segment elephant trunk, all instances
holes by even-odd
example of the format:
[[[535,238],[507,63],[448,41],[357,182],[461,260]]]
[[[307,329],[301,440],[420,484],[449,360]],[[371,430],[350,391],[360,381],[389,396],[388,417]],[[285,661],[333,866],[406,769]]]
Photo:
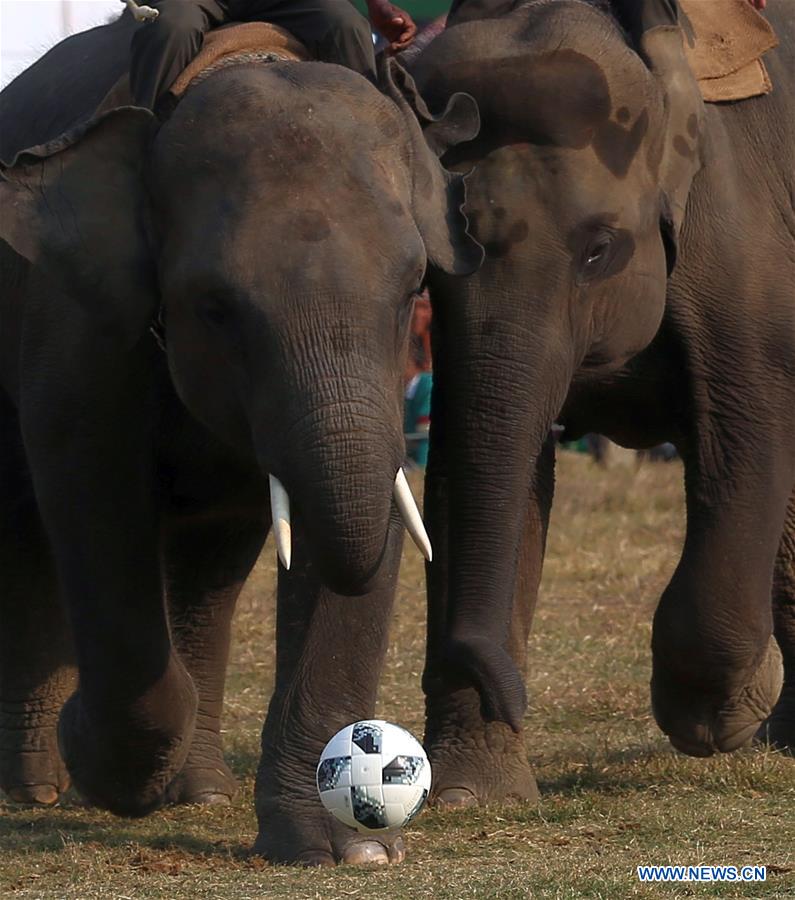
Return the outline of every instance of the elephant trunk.
[[[342,434],[334,434],[328,425],[303,428],[300,436],[285,449],[295,457],[287,462],[283,481],[290,498],[291,512],[306,540],[309,557],[318,568],[324,581],[338,593],[351,594],[364,592],[378,570],[386,542],[394,480],[399,463],[396,438],[388,440],[386,434],[369,434],[363,422]],[[274,521],[274,528],[284,533],[284,524]]]
[[[259,443],[261,466],[269,477],[274,533],[281,565],[288,570],[292,564],[294,530],[300,532],[309,558],[323,581],[339,594],[360,594],[367,591],[381,564],[393,509],[402,516],[419,540],[427,536],[402,473],[404,449],[397,394],[373,386],[385,384],[384,373],[371,372],[369,376],[354,379],[341,375],[324,382],[333,388],[334,400],[319,386],[303,391],[283,410],[294,424],[263,431],[263,441]]]
[[[445,418],[443,438],[449,488],[449,592],[445,662],[470,680],[479,691],[484,719],[505,721],[518,732],[526,706],[524,679],[507,649],[520,545],[527,511],[530,486],[536,462],[566,394],[572,366],[565,342],[553,339],[548,329],[533,330],[526,322],[527,298],[516,304],[516,315],[501,321],[493,319],[486,296],[469,292],[464,303],[459,296],[445,308],[444,320],[446,356],[443,367]]]

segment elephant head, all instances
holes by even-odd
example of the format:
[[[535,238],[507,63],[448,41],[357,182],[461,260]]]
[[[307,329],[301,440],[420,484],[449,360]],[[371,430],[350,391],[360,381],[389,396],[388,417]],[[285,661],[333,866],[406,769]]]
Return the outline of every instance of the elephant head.
[[[384,92],[341,67],[310,63],[225,68],[190,89],[164,124],[139,108],[119,108],[45,145],[26,150],[2,170],[0,237],[62,287],[117,343],[120,354],[151,338],[148,330],[155,319],[163,322],[168,368],[177,393],[193,416],[237,451],[254,460],[271,480],[273,512],[282,520],[281,557],[289,566],[288,502],[307,537],[310,556],[329,585],[342,593],[360,593],[377,567],[386,539],[395,480],[402,462],[401,379],[412,302],[429,266],[460,275],[476,269],[483,251],[467,233],[461,177],[444,171],[437,157],[456,136],[469,140],[478,130],[477,110],[471,98],[457,98],[448,115],[426,121],[427,134],[403,94],[412,94],[391,62],[383,70]],[[398,492],[398,507],[405,506],[407,488]]]
[[[444,473],[449,485],[449,663],[465,671],[480,690],[485,715],[519,726],[525,703],[523,681],[505,649],[526,500],[536,461],[573,380],[615,370],[649,344],[662,320],[667,278],[674,266],[681,208],[699,159],[698,111],[693,112],[689,131],[670,99],[664,79],[630,49],[617,23],[588,3],[579,0],[537,1],[497,18],[459,23],[440,35],[420,57],[412,71],[431,108],[453,90],[464,90],[478,101],[482,123],[478,138],[453,148],[443,159],[455,170],[470,171],[467,210],[475,235],[487,250],[483,267],[470,279],[434,277],[431,283],[441,366],[437,366],[441,404],[434,411],[435,420],[429,468]]]

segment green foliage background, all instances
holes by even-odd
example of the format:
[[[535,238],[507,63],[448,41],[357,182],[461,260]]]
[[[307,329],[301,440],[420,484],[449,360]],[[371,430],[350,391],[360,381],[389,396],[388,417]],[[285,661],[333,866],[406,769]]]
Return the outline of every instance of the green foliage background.
[[[450,0],[393,0],[394,3],[405,10],[417,21],[423,21],[435,18],[448,12],[450,5]],[[367,9],[364,0],[351,0],[357,8],[364,13]]]

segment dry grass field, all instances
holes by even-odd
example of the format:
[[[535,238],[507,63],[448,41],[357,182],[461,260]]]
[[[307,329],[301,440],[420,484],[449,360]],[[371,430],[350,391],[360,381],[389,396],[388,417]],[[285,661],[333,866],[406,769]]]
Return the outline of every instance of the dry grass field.
[[[274,553],[269,545],[247,588],[237,618],[225,724],[228,755],[242,785],[232,807],[167,809],[141,821],[124,821],[79,805],[69,796],[59,808],[42,811],[0,805],[0,898],[169,898],[385,898],[590,898],[724,896],[795,898],[795,761],[766,751],[751,751],[705,761],[676,755],[651,721],[648,696],[650,623],[654,604],[672,571],[683,536],[681,471],[677,464],[649,464],[601,471],[583,457],[563,452],[558,465],[558,489],[537,624],[532,638],[531,707],[527,719],[529,751],[541,788],[541,804],[458,812],[425,811],[407,833],[409,855],[404,865],[387,869],[302,870],[271,866],[246,854],[256,832],[252,795],[260,728],[273,677]],[[387,668],[380,693],[379,714],[421,734],[424,591],[420,555],[407,543]],[[646,863],[768,865],[767,883],[745,885],[639,885],[634,867]]]

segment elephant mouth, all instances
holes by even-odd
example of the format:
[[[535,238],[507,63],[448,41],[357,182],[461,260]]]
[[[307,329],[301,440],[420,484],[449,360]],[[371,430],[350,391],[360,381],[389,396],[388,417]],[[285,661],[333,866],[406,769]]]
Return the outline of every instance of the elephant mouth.
[[[285,570],[290,571],[292,559],[292,542],[291,509],[289,494],[280,480],[274,474],[269,474],[269,482],[271,503],[272,523],[278,558]],[[431,562],[433,556],[431,543],[415,500],[403,470],[399,468],[395,477],[393,488],[393,499],[408,532],[415,544],[427,561]]]

